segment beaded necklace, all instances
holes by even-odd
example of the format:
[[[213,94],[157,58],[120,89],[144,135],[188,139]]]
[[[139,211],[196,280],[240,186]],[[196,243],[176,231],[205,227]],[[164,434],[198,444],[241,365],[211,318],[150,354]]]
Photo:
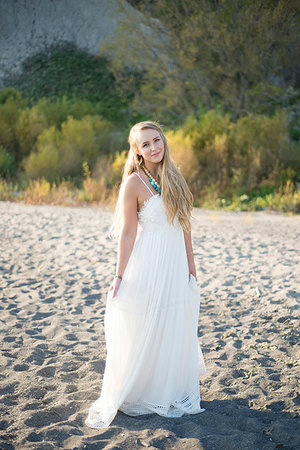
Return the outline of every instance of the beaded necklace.
[[[147,168],[143,165],[141,165],[141,167],[147,176],[148,176],[150,183],[154,188],[154,189],[158,191],[158,193],[161,193],[161,187],[160,185],[155,178]]]

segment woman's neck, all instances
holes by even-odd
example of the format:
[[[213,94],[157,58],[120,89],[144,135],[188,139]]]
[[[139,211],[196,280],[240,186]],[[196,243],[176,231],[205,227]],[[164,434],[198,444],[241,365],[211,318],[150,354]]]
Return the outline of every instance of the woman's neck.
[[[158,172],[158,164],[152,164],[148,162],[147,163],[146,165],[144,161],[144,165],[149,172],[156,178],[157,178]]]

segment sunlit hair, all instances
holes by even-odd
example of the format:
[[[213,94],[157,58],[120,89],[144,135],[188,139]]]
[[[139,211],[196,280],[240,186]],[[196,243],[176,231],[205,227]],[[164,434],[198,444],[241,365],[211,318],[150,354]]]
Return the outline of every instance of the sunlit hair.
[[[166,139],[159,124],[151,121],[144,121],[136,124],[131,128],[128,139],[130,146],[127,159],[124,166],[122,180],[117,201],[114,220],[109,232],[110,237],[118,237],[122,226],[122,218],[120,212],[120,193],[126,178],[135,171],[139,171],[140,167],[144,160],[143,156],[137,154],[138,149],[137,138],[137,132],[147,129],[152,129],[158,132],[164,144],[164,155],[162,161],[159,163],[157,173],[159,181],[160,179],[162,201],[164,205],[168,222],[172,224],[176,214],[181,225],[185,231],[190,231],[191,227],[190,219],[193,206],[193,196],[184,178],[175,164],[170,154]]]

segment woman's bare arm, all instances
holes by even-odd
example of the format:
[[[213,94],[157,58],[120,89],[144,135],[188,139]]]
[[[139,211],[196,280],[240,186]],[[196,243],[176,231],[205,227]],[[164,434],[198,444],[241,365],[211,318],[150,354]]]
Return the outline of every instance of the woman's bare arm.
[[[134,179],[128,179],[121,192],[120,204],[123,221],[118,242],[118,255],[116,271],[116,275],[121,275],[122,277],[133,248],[136,237],[138,224],[137,207],[137,194],[136,183]]]
[[[194,258],[193,250],[192,246],[191,231],[187,232],[184,230],[183,229],[184,234],[185,244],[188,262],[189,269],[189,273],[192,273],[196,278],[196,272]]]

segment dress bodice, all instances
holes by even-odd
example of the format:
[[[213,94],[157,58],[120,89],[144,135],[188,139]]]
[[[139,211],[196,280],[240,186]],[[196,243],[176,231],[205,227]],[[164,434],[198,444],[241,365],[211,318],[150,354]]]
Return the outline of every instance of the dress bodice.
[[[143,231],[162,231],[167,229],[171,226],[180,227],[180,224],[176,215],[172,226],[167,220],[167,219],[162,199],[159,194],[152,195],[152,197],[145,201],[142,207],[138,213],[138,217],[139,223]]]
[[[167,230],[169,226],[179,228],[180,226],[177,216],[174,219],[173,224],[169,224],[165,211],[162,199],[160,194],[153,194],[149,187],[137,172],[133,172],[138,177],[148,190],[152,196],[146,200],[141,208],[138,212],[138,217],[140,228],[145,231],[162,231]]]

